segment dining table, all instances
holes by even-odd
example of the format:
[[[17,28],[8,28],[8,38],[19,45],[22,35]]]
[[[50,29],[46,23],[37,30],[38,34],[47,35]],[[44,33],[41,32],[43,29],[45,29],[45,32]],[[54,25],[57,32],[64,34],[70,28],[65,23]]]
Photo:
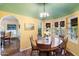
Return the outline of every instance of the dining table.
[[[37,40],[37,45],[40,52],[38,53],[45,52],[46,52],[48,56],[50,53],[50,52],[58,48],[58,46],[60,46],[63,42],[60,37],[56,37],[54,38],[48,37],[48,41],[46,38],[45,36],[44,38]]]

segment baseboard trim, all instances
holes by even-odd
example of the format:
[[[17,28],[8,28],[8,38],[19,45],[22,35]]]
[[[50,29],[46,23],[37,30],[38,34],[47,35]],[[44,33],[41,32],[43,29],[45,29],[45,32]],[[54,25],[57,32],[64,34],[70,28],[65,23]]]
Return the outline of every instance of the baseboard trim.
[[[22,52],[26,50],[31,49],[31,47],[23,49],[20,49],[20,52]]]

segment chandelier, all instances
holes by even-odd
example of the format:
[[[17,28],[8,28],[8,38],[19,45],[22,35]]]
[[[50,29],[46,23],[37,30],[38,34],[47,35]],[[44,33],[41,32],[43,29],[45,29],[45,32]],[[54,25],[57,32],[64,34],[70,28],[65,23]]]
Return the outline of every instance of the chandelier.
[[[44,11],[40,13],[40,17],[43,19],[46,19],[49,15],[49,13],[45,11],[45,3],[43,5],[44,7]]]

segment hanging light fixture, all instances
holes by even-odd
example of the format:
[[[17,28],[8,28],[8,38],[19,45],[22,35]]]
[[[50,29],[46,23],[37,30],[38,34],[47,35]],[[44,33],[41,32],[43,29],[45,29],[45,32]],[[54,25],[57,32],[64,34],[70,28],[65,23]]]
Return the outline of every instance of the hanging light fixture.
[[[44,11],[40,13],[40,17],[43,19],[46,19],[49,15],[49,13],[45,11],[45,3],[43,4],[44,6]]]

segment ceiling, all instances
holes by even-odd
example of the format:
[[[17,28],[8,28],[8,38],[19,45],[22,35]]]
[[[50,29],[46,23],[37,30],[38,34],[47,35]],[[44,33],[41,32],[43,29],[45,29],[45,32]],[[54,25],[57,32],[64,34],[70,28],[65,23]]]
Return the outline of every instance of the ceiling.
[[[14,13],[23,15],[36,18],[41,19],[40,17],[40,13],[44,11],[44,4],[42,3],[0,3],[0,10]],[[45,11],[49,13],[51,15],[46,19],[50,19],[55,18],[53,19],[60,17],[65,16],[74,12],[78,10],[79,10],[79,4],[77,3],[46,3],[45,6]]]

